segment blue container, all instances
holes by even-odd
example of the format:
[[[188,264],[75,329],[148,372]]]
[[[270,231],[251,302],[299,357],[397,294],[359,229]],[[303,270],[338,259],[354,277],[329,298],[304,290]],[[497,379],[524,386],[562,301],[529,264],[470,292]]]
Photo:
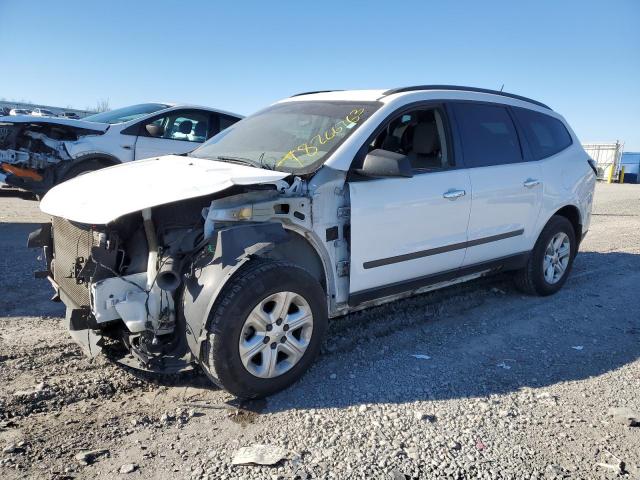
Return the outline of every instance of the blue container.
[[[621,166],[624,167],[625,172],[624,177],[624,183],[640,183],[640,152],[623,152],[621,159]]]

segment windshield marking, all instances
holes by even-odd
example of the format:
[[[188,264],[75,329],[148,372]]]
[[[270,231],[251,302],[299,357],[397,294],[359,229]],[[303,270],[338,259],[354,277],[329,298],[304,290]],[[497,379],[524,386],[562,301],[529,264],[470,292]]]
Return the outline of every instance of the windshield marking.
[[[316,138],[319,145],[324,145],[335,137],[339,133],[343,132],[343,127],[347,129],[353,128],[360,120],[364,112],[364,108],[359,108],[353,110],[329,129],[319,134],[314,135],[308,142],[300,145],[294,149],[290,150],[276,163],[276,167],[280,167],[289,160],[295,160],[302,168],[306,165],[297,157],[295,152],[302,152],[302,156],[314,157],[319,151],[317,146],[312,144]],[[325,140],[323,142],[323,136]]]

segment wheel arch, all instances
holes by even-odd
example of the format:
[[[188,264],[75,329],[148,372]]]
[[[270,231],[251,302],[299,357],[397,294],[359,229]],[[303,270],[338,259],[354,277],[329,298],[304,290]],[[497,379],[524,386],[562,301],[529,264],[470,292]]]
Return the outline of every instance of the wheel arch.
[[[186,323],[187,342],[194,358],[202,359],[202,346],[206,336],[206,325],[211,311],[224,287],[245,264],[255,259],[285,260],[302,267],[318,280],[325,293],[330,288],[324,261],[316,246],[301,234],[277,222],[242,225],[226,230],[237,229],[236,234],[230,235],[223,230],[218,232],[215,253],[199,257],[193,263],[191,274],[185,278],[185,288],[180,303]]]
[[[264,255],[267,258],[279,260],[285,260],[305,268],[319,282],[326,294],[329,290],[327,280],[327,270],[320,254],[316,247],[305,237],[297,231],[289,229],[285,227],[289,238],[287,242],[274,245],[274,248]]]
[[[59,169],[57,173],[57,179],[60,180],[64,179],[71,170],[81,165],[83,165],[89,162],[95,162],[99,164],[104,168],[122,163],[118,158],[112,155],[104,153],[99,153],[90,153],[81,155],[68,162],[64,162],[64,167]]]
[[[580,210],[577,206],[570,204],[571,205],[566,205],[559,209],[554,212],[552,216],[561,216],[567,218],[572,225],[574,230],[576,240],[579,245],[582,239],[582,222]]]

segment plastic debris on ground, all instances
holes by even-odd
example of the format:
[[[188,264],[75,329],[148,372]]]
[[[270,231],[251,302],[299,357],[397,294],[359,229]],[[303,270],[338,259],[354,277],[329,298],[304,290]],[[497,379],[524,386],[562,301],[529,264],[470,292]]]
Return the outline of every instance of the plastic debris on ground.
[[[232,462],[233,465],[248,465],[252,464],[259,465],[274,465],[287,457],[287,451],[281,447],[268,445],[257,444],[246,447],[241,447],[234,456]]]

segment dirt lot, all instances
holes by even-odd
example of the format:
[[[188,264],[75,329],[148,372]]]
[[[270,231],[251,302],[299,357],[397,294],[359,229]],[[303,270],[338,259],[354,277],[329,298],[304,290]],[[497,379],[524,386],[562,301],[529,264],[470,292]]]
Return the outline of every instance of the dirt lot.
[[[513,289],[507,276],[484,279],[346,317],[333,322],[320,359],[301,382],[266,401],[239,406],[230,395],[209,386],[197,373],[167,378],[148,377],[99,360],[86,360],[61,327],[62,305],[49,302],[51,291],[47,282],[33,279],[31,273],[37,266],[37,254],[25,248],[26,235],[42,217],[34,201],[8,196],[0,196],[0,473],[3,478],[339,478],[640,478],[640,429],[607,414],[611,407],[640,408],[640,185],[598,185],[592,226],[579,254],[571,277],[562,292],[550,298],[525,297]],[[230,465],[239,447],[264,444],[283,448],[287,457],[274,467]]]

